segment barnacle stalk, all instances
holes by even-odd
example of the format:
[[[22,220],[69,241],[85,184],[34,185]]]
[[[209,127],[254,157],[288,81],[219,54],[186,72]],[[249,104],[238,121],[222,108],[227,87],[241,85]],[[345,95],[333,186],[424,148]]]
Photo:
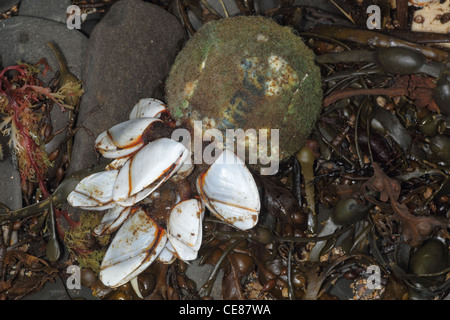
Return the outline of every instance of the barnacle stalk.
[[[54,54],[59,66],[60,71],[59,78],[59,88],[57,93],[63,100],[67,108],[69,109],[68,114],[68,133],[70,137],[67,141],[67,145],[68,161],[70,162],[72,150],[73,141],[71,137],[74,134],[71,132],[75,122],[75,116],[80,103],[80,99],[84,91],[82,88],[81,82],[68,68],[64,58],[60,50],[51,42],[47,42],[48,46],[50,47]]]
[[[11,210],[5,203],[0,203],[0,224],[4,222],[18,220],[41,213],[49,209],[52,202],[54,208],[67,202],[67,196],[74,190],[76,185],[85,177],[94,173],[98,172],[104,168],[104,166],[97,166],[97,167],[80,170],[66,177],[54,192],[47,198],[41,201],[25,207],[15,210]]]
[[[297,154],[297,158],[301,166],[301,172],[304,178],[305,182],[306,198],[307,204],[311,212],[310,219],[310,228],[313,234],[315,234],[317,227],[317,216],[315,208],[315,193],[313,181],[314,175],[314,169],[313,169],[315,158],[313,153],[307,146],[303,146]]]
[[[208,279],[200,289],[199,291],[199,295],[202,296],[209,296],[213,287],[215,281],[217,277],[221,267],[229,253],[242,242],[246,239],[245,238],[241,238],[234,241],[231,245],[226,248],[215,265]]]
[[[46,253],[49,260],[53,262],[59,259],[61,253],[61,249],[59,243],[56,233],[55,218],[55,211],[53,206],[52,199],[53,198],[49,197],[50,201],[49,212],[49,214],[47,222],[50,233],[50,238],[47,243],[46,249]]]

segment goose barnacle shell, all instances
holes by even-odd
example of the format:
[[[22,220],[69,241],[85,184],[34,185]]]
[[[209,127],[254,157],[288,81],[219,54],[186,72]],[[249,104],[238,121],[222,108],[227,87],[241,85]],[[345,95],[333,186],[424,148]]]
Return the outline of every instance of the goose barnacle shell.
[[[146,98],[138,101],[138,102],[133,108],[129,115],[129,119],[144,118],[148,117],[153,118],[160,118],[164,114],[168,113],[166,106],[162,101],[152,98]]]
[[[211,212],[217,217],[242,230],[247,230],[255,226],[257,222],[260,209],[260,201],[258,189],[251,173],[245,165],[246,164],[231,151],[226,148],[206,172],[198,177],[197,182],[197,189],[201,198]]]
[[[93,174],[81,180],[75,188],[75,190],[70,193],[67,199],[70,205],[84,209],[91,210],[104,210],[109,209],[115,206],[115,203],[112,201],[113,195],[114,184],[117,178],[119,171],[117,170],[110,170]]]
[[[122,206],[130,206],[140,201],[146,197],[160,185],[171,177],[183,164],[189,155],[189,150],[180,143],[167,138],[161,138],[150,143],[144,147],[137,153],[128,159],[119,171],[114,188],[113,201]]]
[[[137,118],[120,123],[101,133],[97,138],[95,144],[96,147],[103,156],[107,158],[115,158],[127,156],[143,147],[145,145],[144,132],[157,122],[162,123],[161,120],[154,118]]]
[[[134,214],[125,222],[116,234],[105,254],[104,258],[101,265],[100,280],[106,285],[110,287],[117,287],[127,282],[139,274],[149,266],[158,256],[164,248],[167,240],[167,236],[165,230],[158,225],[147,213],[144,209],[138,208]]]
[[[195,260],[200,247],[202,239],[202,222],[204,214],[204,207],[201,201],[197,199],[189,199],[180,202],[172,208],[169,219],[167,228],[168,238],[173,248],[175,254],[181,259],[185,261]]]

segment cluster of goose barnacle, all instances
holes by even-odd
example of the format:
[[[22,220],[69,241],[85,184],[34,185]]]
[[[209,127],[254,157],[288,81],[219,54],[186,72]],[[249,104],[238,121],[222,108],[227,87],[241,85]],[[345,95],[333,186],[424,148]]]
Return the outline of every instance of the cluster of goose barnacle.
[[[206,206],[214,216],[242,230],[247,230],[256,225],[260,209],[260,200],[258,190],[252,175],[243,162],[232,151],[225,149],[211,166],[196,178],[198,196],[190,199],[181,199],[171,208],[167,223],[164,226],[154,219],[151,210],[140,204],[168,179],[183,179],[193,172],[193,165],[191,151],[181,143],[166,137],[160,137],[152,140],[151,129],[164,124],[168,111],[161,101],[150,98],[140,100],[131,111],[130,119],[114,126],[99,135],[96,140],[96,147],[104,157],[115,159],[101,172],[93,174],[83,179],[69,196],[68,201],[70,205],[87,210],[108,210],[104,215],[100,224],[95,228],[94,233],[99,236],[116,232],[106,252],[101,265],[100,280],[109,287],[117,287],[129,281],[135,282],[137,276],[156,260],[165,263],[171,263],[177,258],[187,261],[196,259],[202,240],[202,223]]]

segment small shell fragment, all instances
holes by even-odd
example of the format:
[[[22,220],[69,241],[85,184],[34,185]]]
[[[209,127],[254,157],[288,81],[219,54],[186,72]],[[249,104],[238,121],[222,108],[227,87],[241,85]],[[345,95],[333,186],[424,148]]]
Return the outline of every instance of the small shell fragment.
[[[178,258],[172,253],[175,252],[173,247],[170,242],[171,241],[167,241],[166,244],[165,248],[162,250],[157,259],[160,262],[164,264],[170,264],[176,260]]]
[[[123,167],[123,166],[128,159],[130,157],[122,157],[120,158],[114,159],[113,161],[108,164],[105,168],[105,170],[118,170]]]
[[[105,235],[110,234],[116,231],[123,223],[135,210],[131,210],[131,207],[123,207],[116,204],[113,208],[109,209],[107,213],[103,216],[100,224],[95,227],[94,231],[94,235],[101,236]]]
[[[140,290],[139,289],[138,280],[138,276],[134,276],[130,281],[130,283],[134,291],[139,298],[141,299],[145,298],[142,295]]]

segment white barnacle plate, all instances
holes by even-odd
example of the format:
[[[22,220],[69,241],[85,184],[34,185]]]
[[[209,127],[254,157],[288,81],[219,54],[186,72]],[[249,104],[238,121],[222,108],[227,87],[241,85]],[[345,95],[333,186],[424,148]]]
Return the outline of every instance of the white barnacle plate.
[[[160,185],[172,176],[183,164],[189,155],[189,150],[180,143],[167,138],[161,138],[150,143],[144,147],[127,161],[119,171],[114,188],[113,201],[122,206],[130,206],[140,201],[146,197]]]
[[[173,248],[175,254],[181,259],[185,261],[195,260],[202,240],[202,222],[204,214],[204,207],[199,199],[191,199],[180,202],[174,206],[171,211],[167,229],[168,234],[168,238]]]
[[[100,224],[96,226],[94,230],[94,234],[100,236],[110,234],[118,229],[127,218],[134,212],[131,207],[124,207],[116,204],[113,208],[109,209],[107,213],[102,217]]]
[[[161,120],[154,118],[137,118],[120,123],[101,133],[97,138],[95,143],[96,147],[103,156],[107,158],[114,158],[127,156],[143,147],[145,143],[143,140],[143,134],[150,126],[157,122],[162,122]]]
[[[210,211],[217,217],[242,230],[247,230],[255,226],[257,222],[260,209],[260,201],[258,189],[252,175],[245,165],[243,161],[236,156],[232,151],[225,149],[222,153],[206,172],[198,177],[197,182],[197,189],[200,196]]]
[[[160,262],[164,264],[170,264],[177,259],[177,256],[173,254],[175,251],[169,240],[168,242],[167,240],[166,245],[159,255],[157,259]]]
[[[134,119],[147,117],[156,118],[160,118],[163,113],[168,113],[166,106],[162,101],[152,98],[146,98],[138,101],[138,102],[133,108],[129,115],[129,119]]]
[[[81,180],[76,187],[75,190],[70,193],[67,199],[70,205],[84,209],[91,210],[105,210],[113,207],[116,204],[112,201],[113,195],[114,185],[119,172],[118,170],[110,170],[93,174]]]
[[[129,157],[122,157],[120,158],[114,159],[113,161],[108,164],[105,168],[105,170],[118,170],[125,164]]]
[[[138,208],[132,217],[125,222],[116,234],[109,247],[102,262],[100,274],[100,279],[105,285],[115,288],[127,282],[139,274],[149,266],[164,249],[167,239],[165,230],[158,225],[142,208]]]

